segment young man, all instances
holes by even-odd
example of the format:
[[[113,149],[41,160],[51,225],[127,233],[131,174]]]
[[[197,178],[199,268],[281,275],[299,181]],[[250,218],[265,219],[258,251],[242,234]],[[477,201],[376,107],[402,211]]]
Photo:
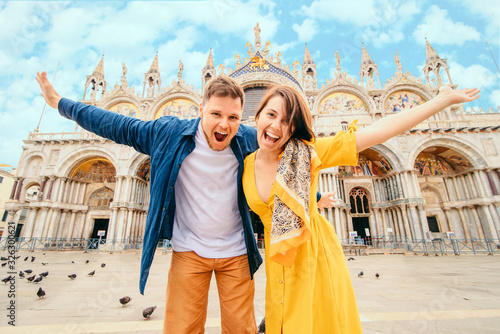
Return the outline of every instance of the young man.
[[[243,90],[232,78],[219,76],[210,81],[205,88],[199,119],[181,120],[175,117],[162,117],[153,121],[143,121],[66,99],[60,97],[47,79],[47,74],[37,72],[37,80],[42,90],[42,95],[50,106],[58,109],[61,115],[77,122],[82,128],[121,144],[132,146],[138,151],[151,157],[151,196],[146,225],[141,265],[140,292],[143,293],[149,271],[160,236],[170,239],[174,248],[167,286],[165,318],[163,332],[180,334],[203,333],[207,312],[208,294],[212,272],[216,275],[221,308],[222,333],[256,333],[257,329],[253,306],[254,292],[253,275],[262,262],[253,233],[241,182],[244,157],[257,149],[256,130],[250,127],[240,125],[244,100]]]

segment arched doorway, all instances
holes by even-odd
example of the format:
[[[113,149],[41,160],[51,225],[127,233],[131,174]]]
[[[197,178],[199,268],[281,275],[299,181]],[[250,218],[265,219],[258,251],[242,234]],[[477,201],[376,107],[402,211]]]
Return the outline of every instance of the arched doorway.
[[[351,206],[351,214],[353,226],[353,230],[357,232],[357,238],[360,238],[364,240],[365,244],[371,245],[371,234],[369,222],[370,213],[370,209],[368,195],[365,189],[358,187],[354,188],[350,191],[349,198]]]

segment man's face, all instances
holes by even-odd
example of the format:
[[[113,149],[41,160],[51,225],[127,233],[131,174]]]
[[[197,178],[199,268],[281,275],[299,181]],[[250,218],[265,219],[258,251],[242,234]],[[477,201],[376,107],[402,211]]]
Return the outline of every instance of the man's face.
[[[216,151],[222,151],[228,146],[238,130],[241,121],[242,113],[242,107],[240,98],[233,98],[229,96],[212,96],[200,109],[200,115],[203,132],[210,148]]]

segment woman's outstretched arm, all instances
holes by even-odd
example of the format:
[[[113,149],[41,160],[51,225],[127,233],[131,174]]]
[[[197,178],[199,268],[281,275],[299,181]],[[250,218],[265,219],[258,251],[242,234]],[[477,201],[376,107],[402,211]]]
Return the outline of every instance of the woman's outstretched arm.
[[[419,106],[381,119],[367,127],[356,131],[356,140],[357,152],[360,152],[372,146],[382,143],[395,136],[405,132],[442,110],[454,104],[473,101],[479,98],[479,90],[475,88],[471,89],[454,90],[448,86],[442,86],[437,96],[431,100]]]

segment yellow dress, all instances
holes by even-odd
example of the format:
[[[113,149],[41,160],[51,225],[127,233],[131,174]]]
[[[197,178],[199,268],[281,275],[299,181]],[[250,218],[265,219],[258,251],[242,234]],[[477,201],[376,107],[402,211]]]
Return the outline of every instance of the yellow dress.
[[[243,176],[243,185],[246,198],[251,209],[259,215],[264,225],[265,235],[265,265],[267,280],[265,313],[267,334],[303,334],[362,333],[360,320],[353,289],[342,248],[333,226],[317,210],[316,196],[319,172],[312,175],[310,201],[309,205],[311,238],[299,247],[294,263],[290,269],[269,259],[268,253],[274,200],[274,184],[266,204],[262,200],[257,191],[254,172],[255,152],[246,158]],[[355,134],[355,127],[351,126],[347,133],[340,131],[335,137],[318,138],[313,145],[322,162],[322,169],[340,165],[356,165],[357,161]]]

